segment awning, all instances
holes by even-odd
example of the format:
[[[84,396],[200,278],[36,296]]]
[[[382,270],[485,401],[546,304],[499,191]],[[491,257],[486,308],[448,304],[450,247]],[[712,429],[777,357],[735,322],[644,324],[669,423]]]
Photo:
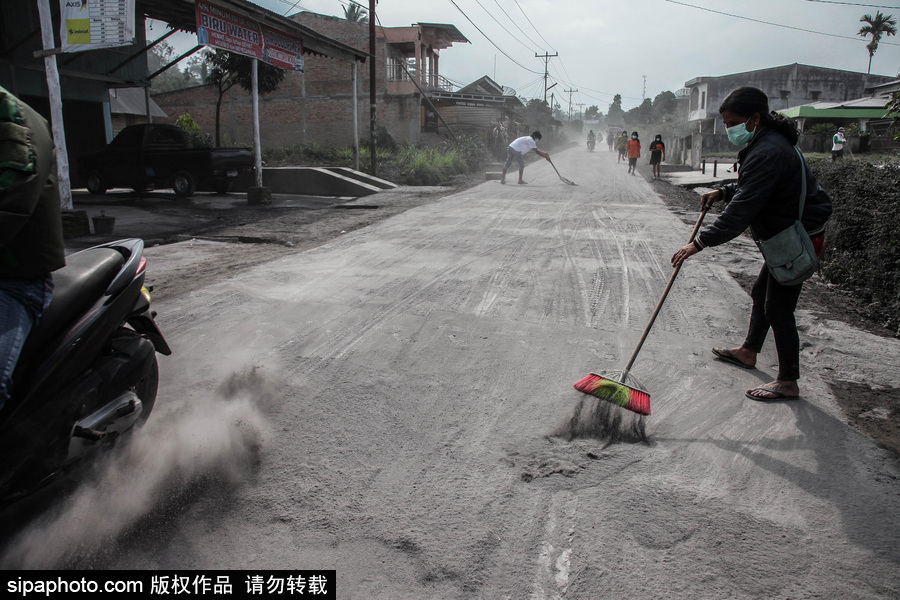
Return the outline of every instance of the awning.
[[[361,51],[323,35],[284,16],[264,8],[246,0],[216,0],[216,2],[232,11],[299,38],[303,41],[303,52],[336,59],[346,62],[365,62],[368,53]],[[195,0],[137,0],[136,10],[150,18],[168,23],[174,29],[196,33]]]
[[[829,118],[852,119],[863,119],[884,118],[887,113],[886,105],[888,99],[882,98],[865,97],[844,102],[817,102],[805,105],[801,105],[778,111],[779,113],[791,118]]]

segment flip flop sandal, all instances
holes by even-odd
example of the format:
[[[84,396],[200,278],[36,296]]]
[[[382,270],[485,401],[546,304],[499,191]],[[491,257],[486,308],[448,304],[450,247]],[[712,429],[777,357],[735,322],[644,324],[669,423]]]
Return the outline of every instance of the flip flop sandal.
[[[779,391],[765,387],[765,385],[762,385],[746,391],[745,396],[750,399],[758,401],[769,401],[785,399],[789,400],[799,398],[795,396],[788,396]],[[766,397],[754,395],[753,392],[765,392],[772,395],[772,397]]]
[[[739,360],[729,349],[723,349],[713,348],[712,351],[720,360],[740,367],[746,369],[754,369],[757,367],[748,365]]]

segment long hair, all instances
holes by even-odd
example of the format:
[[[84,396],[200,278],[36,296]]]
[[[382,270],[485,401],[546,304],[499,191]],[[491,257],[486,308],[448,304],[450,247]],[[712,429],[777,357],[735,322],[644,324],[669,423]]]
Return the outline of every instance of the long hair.
[[[761,125],[772,129],[783,135],[793,146],[798,142],[799,134],[796,125],[792,119],[773,111],[769,112],[768,97],[764,92],[756,88],[744,86],[736,89],[729,94],[722,103],[719,109],[720,113],[726,110],[740,116],[749,118],[755,113],[759,113],[761,117]]]

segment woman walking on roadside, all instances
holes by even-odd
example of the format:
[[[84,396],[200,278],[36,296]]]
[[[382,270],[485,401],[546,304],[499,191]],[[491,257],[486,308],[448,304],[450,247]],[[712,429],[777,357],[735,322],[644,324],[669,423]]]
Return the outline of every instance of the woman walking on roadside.
[[[819,194],[815,177],[795,149],[799,134],[793,122],[780,115],[769,113],[767,94],[755,88],[744,87],[734,90],[719,108],[730,142],[742,148],[739,153],[740,168],[738,181],[703,195],[700,206],[705,210],[720,199],[729,202],[717,220],[698,234],[695,241],[679,249],[672,257],[672,266],[678,266],[687,258],[707,247],[716,246],[732,240],[750,226],[757,237],[765,241],[794,224],[799,214],[803,170],[805,170],[807,195],[801,220],[812,241],[818,256],[824,243],[824,227],[832,209],[826,194]],[[752,306],[748,333],[742,346],[734,348],[712,348],[719,359],[744,368],[754,369],[770,326],[773,331],[779,366],[777,378],[773,381],[747,391],[746,396],[757,401],[799,397],[799,338],[794,314],[803,284],[782,285],[773,278],[764,264],[751,291]]]
[[[630,140],[627,141],[626,147],[628,159],[628,170],[633,176],[635,173],[637,162],[640,157],[641,146],[637,131],[633,131]]]

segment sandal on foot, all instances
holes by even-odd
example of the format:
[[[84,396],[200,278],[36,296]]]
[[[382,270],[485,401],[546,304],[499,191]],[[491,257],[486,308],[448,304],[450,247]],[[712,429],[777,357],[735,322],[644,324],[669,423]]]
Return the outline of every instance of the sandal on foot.
[[[745,364],[739,359],[727,348],[713,348],[712,351],[720,360],[730,363],[745,369],[754,369],[757,367]]]
[[[746,391],[745,396],[750,399],[758,401],[768,401],[786,399],[795,399],[799,396],[789,396],[777,390],[762,385]],[[754,392],[763,392],[772,395],[769,397],[755,395]]]

